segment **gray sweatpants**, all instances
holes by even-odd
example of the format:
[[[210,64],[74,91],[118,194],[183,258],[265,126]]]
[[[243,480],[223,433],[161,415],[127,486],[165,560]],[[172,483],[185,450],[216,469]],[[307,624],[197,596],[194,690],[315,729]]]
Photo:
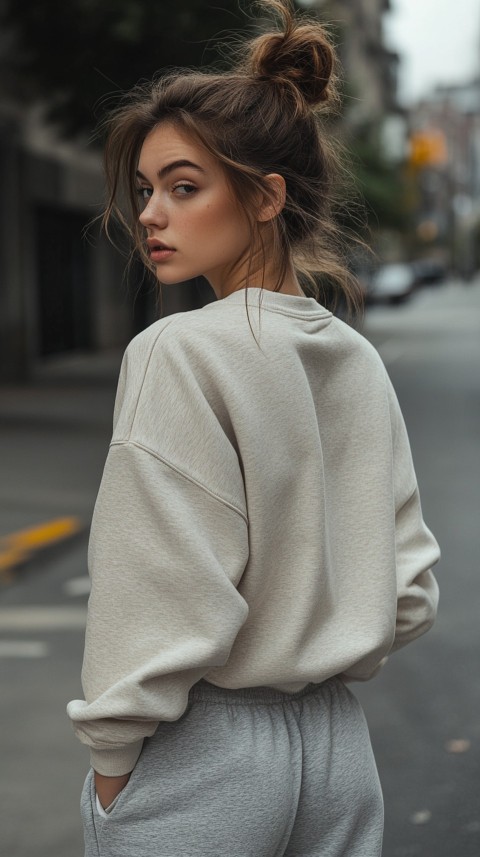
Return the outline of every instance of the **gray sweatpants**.
[[[191,689],[187,708],[179,721],[161,722],[153,738],[147,739],[131,778],[106,819],[97,812],[92,769],[88,774],[82,794],[82,813],[86,846],[85,857],[380,857],[382,848],[383,801],[366,722],[359,702],[339,679],[334,678],[320,685],[310,684],[301,691],[291,695],[265,687],[231,690],[218,688],[202,680]]]

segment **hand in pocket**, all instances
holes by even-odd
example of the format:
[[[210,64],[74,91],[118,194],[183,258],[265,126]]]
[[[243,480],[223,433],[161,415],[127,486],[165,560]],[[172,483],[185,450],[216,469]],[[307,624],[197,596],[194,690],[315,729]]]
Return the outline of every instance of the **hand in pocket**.
[[[101,806],[105,811],[125,787],[130,779],[131,772],[120,776],[112,777],[103,775],[94,771],[95,789]]]

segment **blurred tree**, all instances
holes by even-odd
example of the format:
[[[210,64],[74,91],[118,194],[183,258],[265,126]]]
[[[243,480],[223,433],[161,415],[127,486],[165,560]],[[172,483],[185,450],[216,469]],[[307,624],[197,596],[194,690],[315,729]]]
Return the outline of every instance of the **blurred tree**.
[[[243,0],[240,9],[237,0],[215,0],[211,4],[201,0],[178,0],[174,3],[155,0],[25,0],[2,0],[0,7],[0,24],[4,41],[8,38],[8,53],[9,79],[15,78],[17,93],[26,101],[42,101],[47,104],[48,116],[64,134],[71,136],[83,131],[89,132],[100,118],[111,97],[166,68],[216,63],[220,69],[228,64],[228,57],[219,55],[215,42],[218,36],[229,38],[250,29],[250,20],[247,14],[251,0]]]
[[[374,231],[379,227],[397,230],[403,230],[409,225],[411,217],[408,188],[405,179],[405,165],[401,162],[392,162],[386,158],[381,142],[379,125],[371,123],[355,129],[355,133],[348,142],[348,147],[352,157],[356,183],[364,199],[369,227]]]

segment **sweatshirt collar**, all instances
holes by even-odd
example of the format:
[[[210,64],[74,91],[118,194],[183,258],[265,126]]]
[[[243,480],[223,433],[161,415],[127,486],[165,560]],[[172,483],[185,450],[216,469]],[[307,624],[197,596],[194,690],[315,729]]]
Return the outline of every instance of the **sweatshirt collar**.
[[[228,304],[238,304],[245,305],[245,300],[249,306],[260,306],[268,310],[280,312],[288,315],[304,317],[327,317],[332,314],[314,298],[310,297],[277,292],[264,288],[250,286],[238,290],[219,300],[215,303]]]

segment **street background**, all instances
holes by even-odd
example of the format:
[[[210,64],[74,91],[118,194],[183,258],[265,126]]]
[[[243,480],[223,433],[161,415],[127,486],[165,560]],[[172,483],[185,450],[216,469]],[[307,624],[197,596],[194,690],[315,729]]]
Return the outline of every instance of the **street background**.
[[[478,544],[480,489],[479,427],[480,279],[467,284],[455,280],[417,292],[405,306],[367,309],[363,332],[380,351],[395,386],[407,422],[426,519],[442,546],[442,560],[436,570],[442,593],[438,622],[428,635],[395,655],[376,679],[354,687],[366,710],[387,805],[384,857],[477,857],[480,852],[480,815],[478,785],[480,754],[480,685],[478,677],[480,579],[478,573]],[[75,739],[65,712],[66,701],[81,695],[80,674],[88,580],[86,561],[88,527],[110,437],[115,386],[121,352],[94,357],[58,359],[29,386],[2,388],[0,509],[3,531],[13,532],[40,521],[65,515],[78,515],[86,529],[68,541],[35,556],[4,582],[0,594],[0,662],[2,697],[2,730],[0,736],[0,853],[14,857],[81,857],[83,844],[77,803],[88,765],[87,751]]]
[[[81,696],[80,675],[88,591],[87,548],[91,517],[111,434],[114,397],[121,356],[131,338],[161,316],[197,308],[212,299],[212,290],[201,280],[166,289],[159,304],[157,288],[135,262],[125,278],[125,260],[97,228],[104,201],[101,135],[95,130],[123,92],[169,67],[215,65],[215,70],[231,67],[230,43],[262,29],[253,0],[186,0],[163,4],[160,16],[156,0],[68,0],[0,0],[0,471],[0,853],[6,857],[82,857],[79,799],[89,755],[75,738],[64,709],[69,699]],[[295,6],[327,24],[341,61],[340,110],[323,127],[349,151],[351,184],[341,215],[343,228],[359,232],[375,253],[362,253],[352,243],[346,260],[361,284],[368,304],[361,331],[377,347],[393,380],[409,431],[426,520],[440,542],[443,557],[437,569],[441,593],[439,618],[430,634],[395,655],[376,679],[354,687],[367,713],[385,796],[386,822],[384,857],[480,857],[479,598],[480,460],[480,0],[412,0],[295,0]],[[219,34],[226,44],[220,52],[215,48]]]

